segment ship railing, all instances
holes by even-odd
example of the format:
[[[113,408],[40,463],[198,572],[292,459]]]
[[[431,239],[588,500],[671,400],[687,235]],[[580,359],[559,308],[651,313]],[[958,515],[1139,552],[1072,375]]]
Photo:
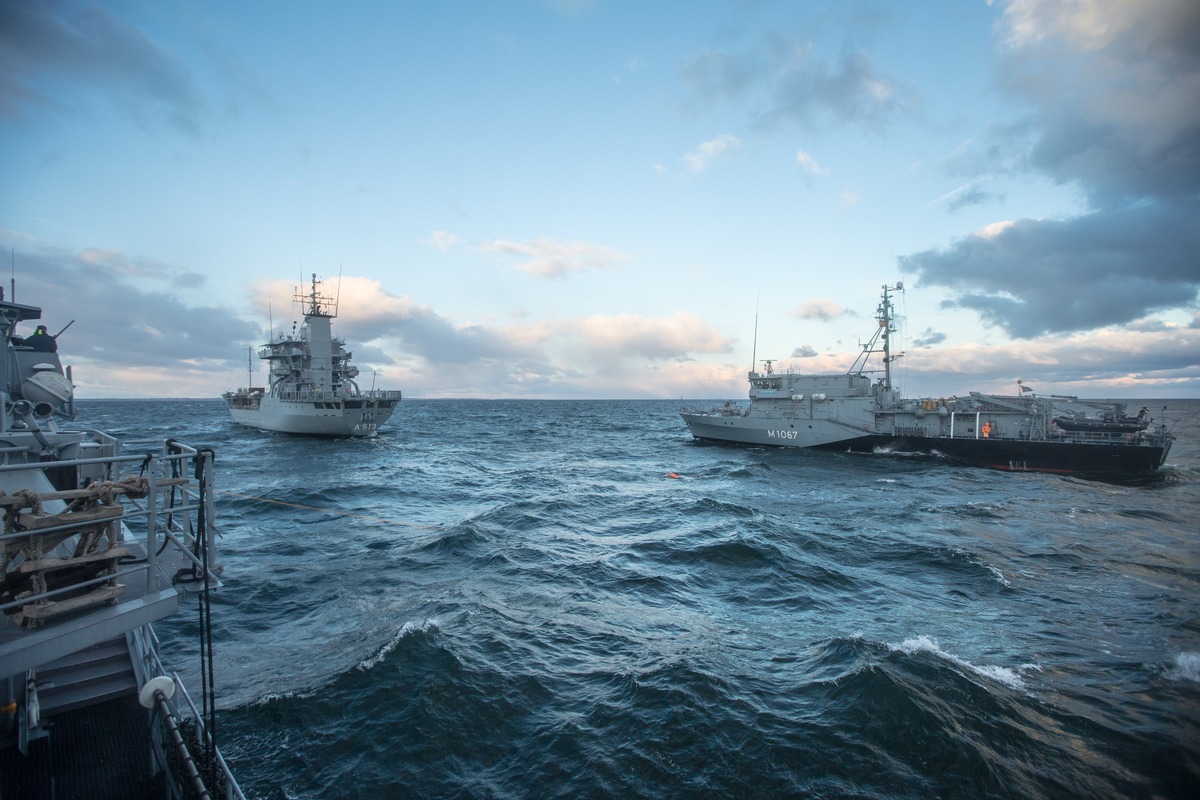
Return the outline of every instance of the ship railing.
[[[373,389],[355,392],[324,390],[275,390],[274,395],[278,400],[287,401],[310,402],[331,402],[347,400],[400,400],[402,395],[401,390],[391,390]]]
[[[1107,431],[1060,431],[1056,429],[1051,437],[1051,441],[1066,442],[1085,444],[1100,444],[1112,446],[1162,446],[1169,435],[1164,432],[1156,431],[1135,431],[1129,432]]]
[[[402,396],[402,392],[398,390],[371,389],[369,390],[361,390],[358,396],[362,398],[371,399],[394,399],[399,400]]]
[[[114,592],[107,598],[94,593],[88,603],[79,597],[81,592],[96,591],[105,584],[115,588],[117,578],[129,578],[131,583],[144,575],[144,591],[134,593],[131,599],[159,592],[178,577],[180,564],[190,568],[192,582],[220,585],[214,571],[204,572],[204,563],[217,564],[212,481],[212,451],[196,449],[168,440],[138,454],[119,454],[115,438],[92,430],[92,442],[111,452],[102,456],[0,465],[0,472],[27,472],[48,469],[75,469],[87,486],[31,496],[9,495],[2,504],[8,506],[7,521],[16,518],[17,509],[52,501],[95,503],[99,508],[120,506],[120,514],[73,517],[71,512],[34,515],[40,525],[14,529],[10,522],[0,536],[5,554],[3,568],[8,570],[9,560],[30,549],[41,551],[41,540],[59,542],[37,558],[31,593],[0,605],[1,611],[21,611],[35,628],[42,620],[59,613],[114,599],[119,606],[122,596]],[[54,590],[37,577],[40,571],[59,573],[72,562],[97,564],[90,577],[82,577]],[[145,523],[145,562],[119,566],[126,550],[120,546],[125,533],[134,534]],[[71,545],[86,552],[70,556]],[[204,542],[203,552],[196,553],[198,539]],[[71,601],[62,600],[68,594],[77,596]],[[128,442],[127,447],[148,443]]]
[[[170,783],[176,786],[183,785],[185,776],[180,774],[181,763],[192,762],[210,796],[233,800],[247,800],[227,762],[214,742],[204,718],[177,672],[168,672],[159,655],[159,639],[151,627],[147,626],[131,632],[132,644],[138,657],[134,664],[139,687],[160,676],[169,676],[175,687],[172,697],[163,699],[164,709],[153,717],[152,740],[152,756],[155,772],[164,771],[170,776]],[[175,738],[173,731],[187,728],[191,736]]]
[[[742,417],[748,416],[749,409],[732,400],[727,400],[720,406],[685,406],[681,400],[680,413],[705,416]]]

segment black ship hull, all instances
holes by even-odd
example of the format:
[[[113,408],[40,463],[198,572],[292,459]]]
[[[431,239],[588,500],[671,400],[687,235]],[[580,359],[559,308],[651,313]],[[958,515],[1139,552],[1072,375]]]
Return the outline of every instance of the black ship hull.
[[[860,452],[911,452],[941,455],[964,465],[1010,471],[1022,471],[1095,476],[1116,476],[1152,473],[1165,461],[1169,448],[1144,444],[1029,441],[990,439],[952,439],[948,438],[874,435],[826,446],[821,449]]]

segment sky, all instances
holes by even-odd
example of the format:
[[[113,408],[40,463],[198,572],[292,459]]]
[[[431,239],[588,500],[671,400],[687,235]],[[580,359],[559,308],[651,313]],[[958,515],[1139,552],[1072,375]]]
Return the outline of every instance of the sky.
[[[366,384],[420,398],[739,398],[755,359],[804,373],[847,371],[873,332],[882,286],[897,286],[896,381],[909,397],[1015,391],[1018,378],[1040,393],[1133,398],[1200,398],[1200,3],[1190,0],[925,0],[908,3],[745,0],[512,0],[508,2],[323,2],[284,0],[0,0],[0,240],[10,263],[5,296],[38,306],[57,342],[82,397],[212,397],[248,382],[249,349],[301,318],[291,297],[316,274],[338,301],[334,335],[345,339]]]

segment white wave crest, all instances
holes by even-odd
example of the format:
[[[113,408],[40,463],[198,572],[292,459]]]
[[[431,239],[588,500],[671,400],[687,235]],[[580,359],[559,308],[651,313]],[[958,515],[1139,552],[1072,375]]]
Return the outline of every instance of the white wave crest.
[[[263,695],[254,701],[253,705],[260,706],[265,706],[275,702],[297,699],[306,699],[316,695],[316,689],[296,689],[277,692],[270,692]]]
[[[371,657],[360,662],[355,668],[361,671],[368,671],[379,665],[398,645],[403,638],[412,633],[419,632],[426,632],[439,629],[439,624],[437,620],[432,618],[418,621],[412,621],[405,623],[389,642]]]
[[[1200,684],[1200,653],[1186,652],[1178,655],[1175,660],[1174,665],[1166,670],[1165,675],[1168,679],[1179,681],[1187,681]]]
[[[947,652],[942,650],[935,639],[923,635],[913,638],[907,639],[898,645],[888,644],[893,650],[907,654],[919,652],[929,652],[954,664],[959,667],[1018,691],[1025,691],[1027,687],[1018,671],[1007,667],[992,666],[988,665],[978,666]]]
[[[982,563],[981,565],[990,571],[997,579],[1000,584],[1006,588],[1012,588],[1012,584],[1008,580],[1000,569],[990,564]]]

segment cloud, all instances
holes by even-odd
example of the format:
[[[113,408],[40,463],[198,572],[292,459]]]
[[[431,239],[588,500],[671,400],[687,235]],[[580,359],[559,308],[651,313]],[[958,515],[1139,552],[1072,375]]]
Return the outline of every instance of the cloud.
[[[1044,333],[1086,330],[1107,325],[1128,323],[1152,312],[1194,305],[1200,284],[1200,230],[1194,221],[1200,218],[1200,201],[1165,206],[1154,202],[1134,208],[1102,211],[1058,221],[1019,220],[985,234],[966,236],[945,249],[924,251],[899,258],[901,271],[920,274],[921,285],[943,286],[959,293],[951,304],[977,311],[987,324],[1000,327],[1015,337],[1030,338]]]
[[[604,315],[558,321],[552,326],[555,336],[575,341],[591,357],[605,360],[634,357],[659,360],[685,358],[694,353],[727,353],[732,351],[731,342],[695,314],[677,312],[670,317],[650,318],[627,314],[612,316]]]
[[[645,66],[644,61],[640,58],[634,57],[627,60],[611,77],[612,82],[616,84],[621,84],[625,76],[634,74],[640,70]]]
[[[80,104],[80,91],[101,90],[125,113],[147,126],[164,122],[183,134],[197,135],[210,112],[209,103],[197,80],[181,59],[146,36],[145,32],[113,15],[99,5],[89,4],[74,10],[65,4],[4,0],[0,14],[5,21],[0,27],[0,115],[11,117],[26,107],[36,106],[64,112]]]
[[[344,276],[339,280],[326,283],[321,287],[322,294],[336,299],[335,334],[351,342],[373,342],[375,347],[383,347],[378,343],[390,339],[400,342],[400,354],[387,357],[398,361],[406,357],[415,357],[439,364],[469,365],[477,361],[494,358],[523,358],[538,354],[533,343],[497,333],[485,326],[471,323],[456,324],[427,306],[419,304],[406,295],[397,296],[385,291],[379,281],[353,276]],[[259,281],[253,288],[253,303],[256,313],[265,315],[270,307],[277,320],[285,320],[284,325],[302,322],[303,309],[291,301],[297,290],[294,284],[287,281]],[[302,294],[310,291],[307,286],[300,289]]]
[[[797,163],[805,174],[809,176],[823,176],[828,174],[828,170],[822,167],[805,151],[802,150],[797,152],[795,159]]]
[[[454,247],[458,242],[458,236],[444,231],[439,230],[434,232],[423,243],[428,244],[440,250],[446,251]]]
[[[1192,0],[1161,0],[1140,5],[1108,0],[1066,4],[1047,0],[1014,0],[1006,9],[997,33],[1003,48],[999,80],[1002,91],[1029,108],[1028,118],[988,146],[989,153],[1025,152],[1005,161],[1079,189],[1089,208],[1070,219],[1007,219],[938,249],[930,249],[900,257],[901,269],[920,276],[920,283],[947,287],[959,294],[952,304],[977,311],[985,323],[1024,338],[1133,322],[1150,313],[1194,307],[1200,285],[1200,149],[1200,7]],[[947,196],[950,206],[973,193],[968,183],[962,196]]]
[[[927,205],[930,206],[942,205],[948,210],[953,212],[969,206],[984,205],[1002,202],[1005,198],[1004,194],[984,190],[987,178],[976,178],[942,195]]]
[[[826,122],[843,125],[858,125],[878,132],[883,130],[897,117],[908,113],[914,105],[913,92],[895,80],[877,71],[870,57],[862,51],[846,50],[833,64],[821,58],[807,42],[788,41],[775,37],[758,43],[744,53],[706,52],[684,62],[680,68],[680,76],[694,103],[704,106],[727,102],[754,106],[754,124],[765,126],[786,122],[805,126]]]
[[[523,259],[515,269],[543,278],[561,278],[570,273],[614,268],[628,261],[628,257],[618,249],[593,243],[573,241],[558,242],[542,238],[534,241],[519,242],[498,240],[481,244],[482,251],[506,256],[513,256]]]
[[[742,145],[741,140],[730,134],[722,134],[711,140],[703,142],[692,151],[684,156],[684,160],[691,169],[698,172],[706,169],[709,165],[723,157],[728,153],[740,149]]]
[[[924,388],[919,391],[943,395],[973,390],[1013,392],[1017,377],[1040,393],[1077,394],[1090,397],[1105,396],[1127,397],[1192,396],[1200,389],[1200,332],[1180,326],[1170,326],[1164,329],[1133,331],[1109,326],[1085,334],[1053,335],[1029,341],[999,345],[974,344],[943,348],[924,348],[906,353],[907,374],[920,381]]]
[[[860,51],[843,53],[839,62],[832,67],[815,57],[810,47],[796,47],[788,63],[783,66],[778,76],[771,105],[765,116],[766,122],[789,121],[808,124],[818,115],[827,116],[837,123],[859,125],[878,131],[884,130],[892,118],[904,111],[910,103],[907,92],[893,80],[877,72],[867,54]]]
[[[205,284],[205,278],[202,274],[183,268],[140,257],[131,257],[119,251],[96,248],[86,248],[78,253],[76,257],[82,263],[126,277],[138,279],[154,279],[171,282],[185,288],[197,288]]]
[[[812,346],[805,344],[794,349],[791,355],[792,358],[811,358],[815,357],[819,354]]]
[[[939,344],[946,340],[947,336],[943,333],[935,331],[931,328],[926,328],[914,341],[914,345],[921,347],[929,347],[933,345]]]
[[[745,58],[722,52],[706,52],[685,61],[679,68],[681,80],[690,91],[694,101],[704,105],[710,105],[723,101],[740,101],[760,80],[764,67],[751,58]]]
[[[111,396],[132,391],[148,396],[207,393],[201,386],[219,386],[232,368],[245,367],[244,343],[258,340],[262,333],[258,327],[223,308],[188,305],[186,290],[198,285],[198,281],[177,279],[195,274],[183,268],[165,266],[115,251],[92,249],[77,252],[53,247],[30,248],[26,241],[16,258],[16,301],[42,307],[42,320],[53,333],[75,320],[58,342],[65,363],[76,365],[75,379],[84,396]]]
[[[731,353],[733,342],[694,314],[679,312],[661,318],[632,315],[569,317],[530,321],[522,319],[504,324],[459,323],[407,296],[390,294],[376,280],[350,276],[324,286],[324,293],[337,297],[338,315],[334,322],[334,334],[345,339],[361,370],[378,369],[377,385],[400,388],[412,395],[451,397],[640,396],[670,396],[674,379],[690,385],[696,375],[708,374],[711,367],[694,361],[697,356]],[[288,281],[262,281],[253,288],[253,306],[259,314],[288,308],[296,287]]]
[[[1191,0],[1164,0],[1135,4],[1112,0],[1065,4],[1049,0],[1019,0],[1006,8],[1001,33],[1007,46],[1001,79],[1004,90],[1030,107],[1033,141],[1029,156],[1032,166],[1060,182],[1077,182],[1099,206],[1146,197],[1192,197],[1200,188],[1200,54],[1200,5]]]
[[[832,300],[824,299],[804,303],[794,310],[791,315],[801,319],[817,320],[827,322],[847,314],[846,310]]]

